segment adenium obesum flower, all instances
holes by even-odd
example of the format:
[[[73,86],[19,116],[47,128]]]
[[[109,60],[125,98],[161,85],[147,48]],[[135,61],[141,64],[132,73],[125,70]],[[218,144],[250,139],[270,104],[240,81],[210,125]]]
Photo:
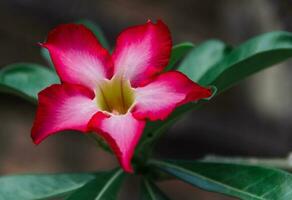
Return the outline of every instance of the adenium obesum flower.
[[[46,42],[41,45],[48,49],[61,83],[50,86],[39,93],[39,102],[35,120],[31,133],[34,143],[38,144],[48,136],[63,130],[77,130],[85,133],[94,132],[101,135],[108,143],[116,155],[123,169],[128,172],[132,172],[131,160],[136,146],[143,131],[146,120],[164,120],[176,107],[191,101],[209,97],[211,93],[210,89],[204,88],[193,82],[183,74],[177,71],[162,72],[169,62],[172,45],[170,33],[166,25],[160,20],[155,23],[149,21],[145,24],[131,27],[125,30],[118,36],[115,49],[111,54],[102,46],[92,32],[83,25],[71,24],[60,25],[50,32]]]

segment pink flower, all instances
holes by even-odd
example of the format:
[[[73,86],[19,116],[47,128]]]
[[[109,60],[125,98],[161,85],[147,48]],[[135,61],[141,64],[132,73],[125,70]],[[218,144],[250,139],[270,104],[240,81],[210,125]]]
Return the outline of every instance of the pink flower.
[[[60,25],[50,32],[47,40],[42,46],[47,48],[62,83],[50,86],[39,93],[39,103],[34,124],[31,132],[34,143],[38,144],[48,136],[63,130],[75,130],[83,132],[95,132],[103,137],[114,151],[123,169],[128,172],[132,172],[131,159],[144,128],[146,120],[164,120],[176,107],[185,103],[209,97],[212,92],[208,89],[204,88],[193,82],[180,72],[176,71],[162,72],[168,63],[172,46],[170,33],[166,25],[161,20],[155,24],[149,21],[145,24],[131,27],[125,30],[118,36],[116,46],[112,54],[103,48],[92,32],[82,25],[70,24]]]

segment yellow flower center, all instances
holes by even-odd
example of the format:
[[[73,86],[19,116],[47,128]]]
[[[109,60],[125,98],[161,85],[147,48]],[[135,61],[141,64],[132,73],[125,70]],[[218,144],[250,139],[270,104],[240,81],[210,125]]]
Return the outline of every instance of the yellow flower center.
[[[98,106],[101,110],[106,111],[110,113],[119,115],[127,113],[128,111],[131,107],[134,102],[135,98],[135,95],[134,90],[131,86],[129,80],[125,80],[120,76],[115,76],[110,80],[106,80],[97,87],[96,92],[96,101]]]

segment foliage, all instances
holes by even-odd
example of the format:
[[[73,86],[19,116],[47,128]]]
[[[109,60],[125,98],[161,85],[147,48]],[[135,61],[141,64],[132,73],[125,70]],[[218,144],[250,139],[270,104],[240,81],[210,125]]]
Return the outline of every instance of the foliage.
[[[292,177],[290,173],[277,169],[269,168],[265,166],[254,166],[241,163],[224,162],[197,161],[173,161],[153,160],[149,159],[156,142],[165,131],[185,113],[202,106],[211,99],[185,105],[176,110],[166,121],[148,122],[142,138],[136,151],[133,161],[136,167],[136,172],[143,175],[141,187],[141,199],[150,200],[170,199],[155,185],[154,181],[161,179],[165,176],[169,178],[177,178],[194,186],[210,191],[249,200],[284,200],[292,199]],[[213,97],[223,92],[241,80],[261,70],[288,59],[292,56],[292,33],[278,31],[264,34],[251,39],[236,47],[232,47],[219,40],[210,40],[196,45],[186,42],[174,46],[169,64],[166,70],[176,69],[184,73],[194,81],[206,86],[211,86],[218,91]],[[18,199],[27,200],[46,199],[58,196],[64,197],[68,200],[82,199],[109,200],[115,199],[125,176],[121,169],[117,169],[107,172],[68,174],[48,174],[20,175],[4,176],[0,178],[0,200],[13,200]],[[29,63],[20,63],[7,66],[0,70],[0,91],[14,94],[36,103],[38,92],[50,85],[59,82],[54,70],[37,64]],[[82,23],[93,31],[106,48],[111,49],[100,28],[89,20],[82,20],[77,23]],[[52,66],[49,55],[45,49],[41,53],[50,66]],[[104,143],[101,147],[108,149]]]

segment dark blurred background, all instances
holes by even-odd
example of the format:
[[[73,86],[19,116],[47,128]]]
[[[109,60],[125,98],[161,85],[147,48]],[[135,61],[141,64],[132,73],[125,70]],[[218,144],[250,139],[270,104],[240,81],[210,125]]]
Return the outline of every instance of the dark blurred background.
[[[180,42],[189,41],[196,43],[212,38],[218,38],[232,45],[236,45],[253,36],[262,33],[275,30],[283,30],[292,31],[292,0],[247,0],[243,1],[225,0],[206,0],[202,1],[196,0],[155,0],[142,1],[126,0],[52,0],[48,1],[26,0],[0,0],[0,67],[17,62],[34,62],[46,64],[39,54],[40,50],[36,43],[44,40],[49,30],[60,23],[74,22],[79,19],[89,19],[99,24],[103,29],[111,44],[114,45],[115,38],[121,30],[131,25],[144,23],[148,19],[162,19],[169,25],[175,44]],[[167,158],[177,158],[194,159],[209,155],[276,157],[286,157],[292,149],[292,125],[291,121],[292,113],[292,67],[289,67],[292,63],[288,61],[245,80],[235,87],[214,99],[203,108],[186,116],[164,135],[156,149],[156,156]],[[101,150],[97,150],[93,143],[79,133],[64,133],[51,137],[37,147],[32,144],[30,137],[30,130],[33,120],[36,106],[16,97],[0,93],[0,174],[36,172],[84,171],[102,169],[107,169],[117,164],[115,158]],[[229,198],[195,189],[179,181],[170,181],[160,184],[163,190],[174,199],[224,200]],[[125,199],[137,199],[135,180],[131,180],[120,195]]]

